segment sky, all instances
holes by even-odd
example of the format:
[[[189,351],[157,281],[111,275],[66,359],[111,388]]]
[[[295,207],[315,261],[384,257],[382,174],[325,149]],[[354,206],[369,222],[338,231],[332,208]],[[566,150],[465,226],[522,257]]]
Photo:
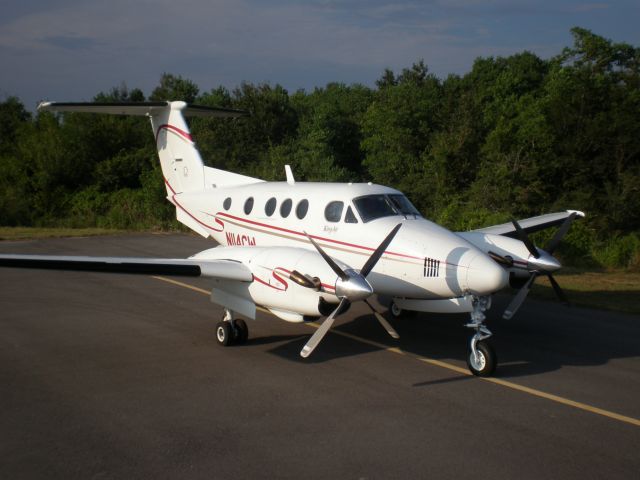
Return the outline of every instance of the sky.
[[[476,57],[506,56],[527,50],[547,59],[573,43],[570,29],[576,25],[617,42],[640,46],[640,1],[484,0],[383,1],[379,0],[312,0],[304,2],[281,0],[0,0],[0,101],[15,95],[32,111],[39,101],[90,101],[96,94],[124,84],[150,94],[165,71],[194,81],[203,93],[222,85],[232,90],[243,82],[280,84],[291,92],[301,89],[311,91],[330,82],[357,83],[373,86],[386,67],[398,72],[422,59],[438,77],[469,72]]]

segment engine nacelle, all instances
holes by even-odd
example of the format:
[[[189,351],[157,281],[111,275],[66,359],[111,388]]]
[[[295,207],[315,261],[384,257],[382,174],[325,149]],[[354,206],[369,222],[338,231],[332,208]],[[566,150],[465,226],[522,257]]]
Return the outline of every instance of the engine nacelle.
[[[307,316],[316,317],[325,315],[330,305],[340,303],[335,294],[337,276],[317,251],[291,247],[268,248],[250,247],[227,247],[234,250],[233,258],[238,259],[250,269],[254,277],[251,283],[214,280],[215,291],[212,295],[212,301],[231,309],[235,306],[243,309],[237,313],[246,314],[250,309],[246,309],[246,301],[250,301],[257,305],[265,307],[282,319],[292,322],[303,322]],[[219,258],[224,252],[219,249],[212,249],[198,254],[198,258]],[[302,286],[300,280],[295,273],[291,279],[292,271],[314,280]],[[351,267],[341,262],[336,261],[345,270]],[[319,288],[310,288],[309,285],[318,285],[319,278]]]

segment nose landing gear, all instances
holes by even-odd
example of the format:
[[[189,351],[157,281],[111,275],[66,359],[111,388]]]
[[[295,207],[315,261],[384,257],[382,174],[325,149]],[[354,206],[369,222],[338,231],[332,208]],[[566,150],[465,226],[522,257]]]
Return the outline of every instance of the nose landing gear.
[[[473,297],[473,310],[471,313],[471,322],[464,326],[475,330],[475,334],[471,337],[467,354],[467,365],[472,374],[481,377],[487,377],[493,374],[497,365],[497,357],[494,350],[485,340],[492,336],[491,332],[484,324],[486,317],[484,313],[491,305],[491,296]]]

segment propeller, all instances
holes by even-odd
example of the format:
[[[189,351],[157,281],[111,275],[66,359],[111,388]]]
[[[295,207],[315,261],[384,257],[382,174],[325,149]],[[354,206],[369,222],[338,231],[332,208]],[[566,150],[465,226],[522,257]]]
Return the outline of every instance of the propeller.
[[[511,220],[520,239],[534,258],[534,260],[528,261],[534,268],[524,286],[519,290],[506,309],[503,315],[503,319],[511,319],[520,307],[526,298],[536,278],[540,275],[546,275],[556,295],[561,302],[568,305],[567,297],[551,273],[560,268],[560,264],[552,255],[569,229],[577,214],[573,211],[564,221],[547,246],[545,250],[538,249],[531,241],[526,233],[521,227],[516,220]]]
[[[339,278],[336,284],[336,296],[341,299],[339,304],[314,333],[299,354],[304,358],[309,356],[328,332],[338,315],[342,312],[353,302],[360,300],[364,301],[387,332],[394,338],[399,338],[398,334],[389,323],[366,299],[374,293],[372,288],[366,278],[373,269],[403,224],[397,224],[366,261],[360,272],[350,269],[344,270],[305,232],[308,239]]]

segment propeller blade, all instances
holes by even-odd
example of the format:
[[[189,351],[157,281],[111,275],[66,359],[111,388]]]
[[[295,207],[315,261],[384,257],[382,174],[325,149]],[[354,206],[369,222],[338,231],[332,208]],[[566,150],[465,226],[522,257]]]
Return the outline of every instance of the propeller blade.
[[[535,258],[539,258],[540,254],[529,238],[526,232],[524,231],[516,220],[512,219],[511,221],[515,228],[519,238],[525,245],[527,249]]]
[[[349,300],[345,298],[343,298],[336,309],[326,319],[311,337],[303,348],[300,353],[301,357],[306,358],[311,354],[332,326],[337,315]]]
[[[349,276],[340,268],[330,256],[326,254],[322,248],[315,242],[311,236],[304,232],[308,239],[314,246],[319,253],[325,260],[336,274],[344,281],[348,280]]]
[[[549,272],[547,276],[557,296],[562,303],[566,305],[569,305],[568,299],[559,285],[554,278]]]
[[[400,228],[401,228],[402,224],[401,223],[396,225],[368,259],[365,264],[361,269],[360,273],[364,278],[369,274],[381,257],[397,233]]]
[[[530,277],[526,284],[521,288],[508,306],[503,315],[503,319],[508,320],[512,318],[526,298],[533,283],[537,277],[538,274],[536,272],[532,272]]]
[[[400,337],[398,333],[384,317],[365,299],[364,301],[369,307],[375,316],[383,327],[391,337],[395,339],[399,339]]]
[[[565,220],[561,226],[557,231],[552,239],[547,246],[546,250],[549,254],[553,254],[553,253],[558,246],[563,237],[565,236],[577,214],[573,211]]]

